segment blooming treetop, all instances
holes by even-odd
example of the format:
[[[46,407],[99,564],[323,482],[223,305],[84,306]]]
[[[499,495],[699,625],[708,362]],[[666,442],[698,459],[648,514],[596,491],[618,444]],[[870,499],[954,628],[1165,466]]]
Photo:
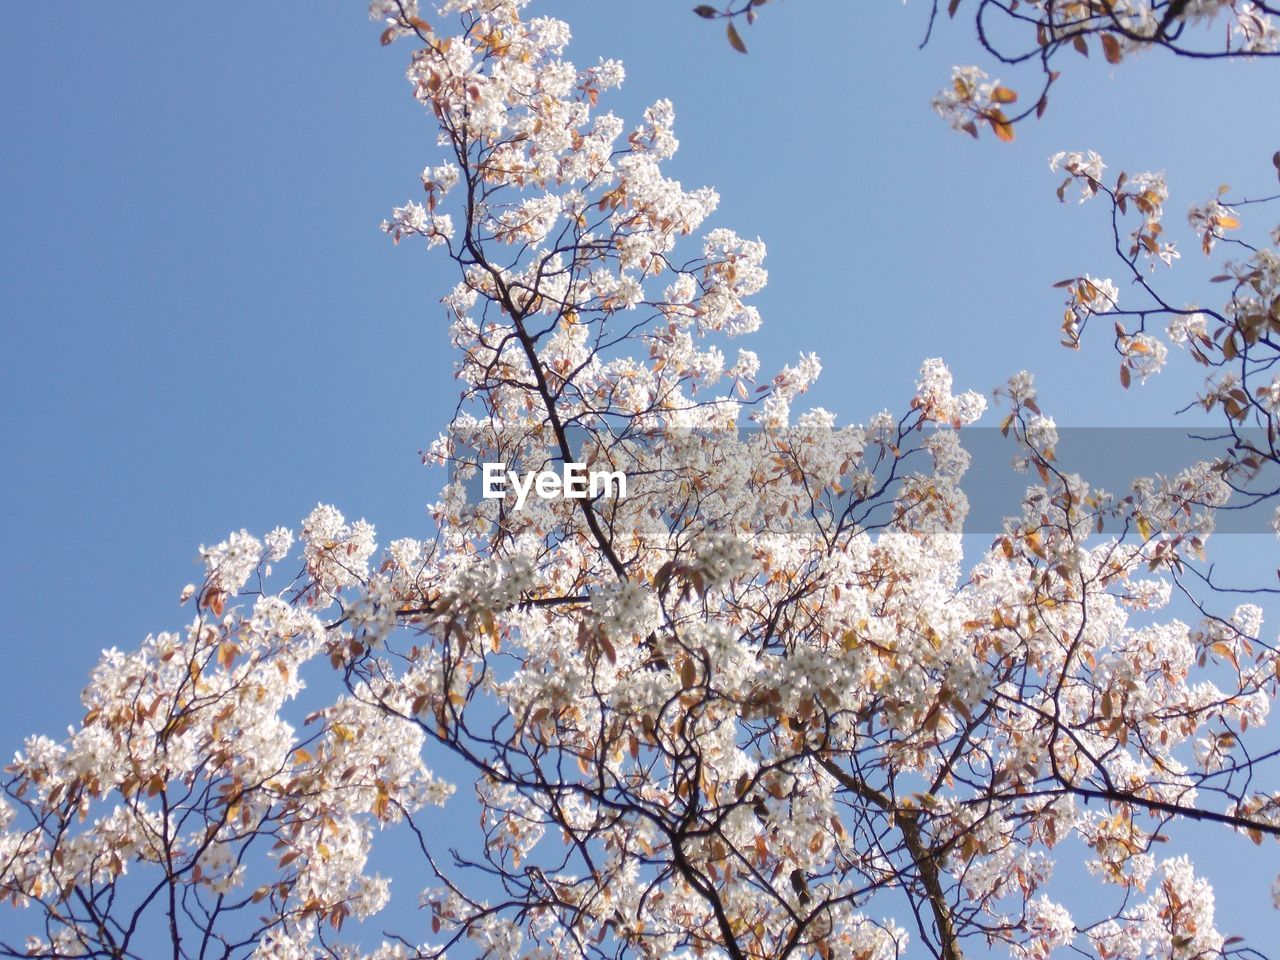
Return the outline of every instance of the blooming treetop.
[[[440,151],[422,171],[423,196],[395,210],[384,227],[396,242],[422,241],[456,264],[458,283],[443,299],[465,396],[448,432],[424,455],[454,464],[428,540],[396,539],[379,554],[372,526],[320,505],[292,533],[238,534],[203,550],[206,578],[183,595],[196,609],[186,629],[149,637],[135,653],[107,652],[84,695],[86,714],[64,742],[32,737],[11,765],[0,817],[0,887],[30,937],[0,941],[0,955],[56,957],[563,957],[888,958],[998,953],[1038,960],[1069,944],[1099,958],[1213,958],[1235,948],[1215,926],[1212,891],[1189,860],[1156,853],[1184,819],[1208,820],[1257,838],[1280,833],[1280,802],[1251,777],[1246,738],[1266,720],[1278,668],[1254,605],[1187,623],[1160,614],[1207,535],[1227,481],[1202,465],[1116,500],[1061,469],[1029,374],[1009,381],[1007,429],[1037,479],[987,554],[962,557],[964,428],[984,412],[981,396],[955,392],[945,365],[928,359],[907,408],[843,428],[828,411],[794,408],[821,368],[811,354],[763,379],[755,353],[727,345],[762,323],[749,299],[765,285],[764,243],[706,224],[719,199],[711,188],[686,188],[662,172],[677,147],[672,103],[659,100],[631,127],[599,105],[625,74],[615,60],[580,69],[564,59],[570,29],[519,0],[449,0],[433,11],[375,0],[384,40],[410,43],[409,84],[438,129]],[[526,462],[541,457],[626,472],[627,497],[532,500],[521,509],[466,493],[480,461]],[[422,912],[386,931],[391,880],[369,869],[381,833],[422,864],[394,883]],[[1054,890],[1054,859],[1064,847],[1083,860],[1101,890],[1085,917]],[[470,849],[428,827],[438,804],[479,831]],[[1115,288],[1093,280],[1077,283],[1076,314],[1105,310]],[[1130,536],[1095,537],[1102,515],[1120,518]],[[760,429],[729,447],[722,437],[749,423]]]

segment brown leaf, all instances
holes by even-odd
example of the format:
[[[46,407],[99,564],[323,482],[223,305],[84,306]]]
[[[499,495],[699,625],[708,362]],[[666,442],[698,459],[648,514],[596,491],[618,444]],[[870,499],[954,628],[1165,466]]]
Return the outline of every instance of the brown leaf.
[[[1104,53],[1105,58],[1109,64],[1117,64],[1123,59],[1123,52],[1120,44],[1117,38],[1111,33],[1103,33],[1100,38]]]
[[[998,138],[1002,141],[1007,142],[1013,141],[1015,136],[1013,125],[1001,115],[999,116],[993,116],[989,118],[990,125]]]
[[[667,561],[659,567],[654,576],[654,586],[660,596],[664,594],[668,587],[671,577],[674,572],[676,566],[674,561]]]
[[[794,868],[789,875],[789,880],[792,887],[797,893],[803,892],[807,887],[806,879],[803,870],[799,868]]]
[[[735,25],[731,21],[727,25],[727,34],[728,40],[731,46],[740,53],[747,53],[747,49]]]
[[[214,588],[210,587],[204,593],[199,601],[201,605],[207,607],[213,612],[215,616],[221,616],[224,610],[226,594],[221,591]]]
[[[697,675],[696,667],[694,663],[691,659],[686,659],[681,667],[680,674],[682,689],[687,689],[691,687],[696,683]]]
[[[616,666],[617,660],[617,656],[615,648],[602,629],[596,635],[596,639],[600,648],[610,663]]]

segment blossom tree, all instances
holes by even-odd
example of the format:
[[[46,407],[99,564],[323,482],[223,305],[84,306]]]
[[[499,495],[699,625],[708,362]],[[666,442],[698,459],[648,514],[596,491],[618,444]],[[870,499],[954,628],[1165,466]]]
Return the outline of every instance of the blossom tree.
[[[625,75],[615,60],[580,69],[564,59],[569,27],[514,0],[452,0],[425,14],[406,0],[374,0],[384,42],[410,46],[410,88],[437,124],[440,152],[422,171],[423,196],[395,210],[384,228],[395,242],[426,243],[458,271],[444,302],[464,400],[425,458],[451,465],[429,540],[395,539],[379,554],[372,526],[320,505],[293,531],[239,532],[203,551],[205,579],[184,591],[192,622],[103,658],[84,693],[85,716],[64,742],[33,736],[9,767],[0,817],[0,889],[7,901],[0,955],[48,957],[591,957],[858,958],[1001,956],[1041,960],[1068,946],[1098,958],[1263,956],[1217,929],[1211,886],[1189,859],[1156,852],[1190,820],[1247,843],[1280,835],[1280,801],[1257,736],[1275,696],[1280,663],[1253,604],[1185,623],[1162,611],[1177,592],[1214,591],[1186,576],[1238,474],[1204,463],[1115,500],[1064,469],[1028,373],[1009,380],[1004,428],[1034,481],[988,552],[963,556],[965,429],[985,412],[980,395],[956,391],[943,363],[925,359],[910,403],[843,427],[829,411],[794,408],[821,368],[810,353],[766,376],[752,350],[727,346],[762,323],[749,299],[765,285],[764,244],[707,224],[719,199],[712,188],[687,189],[662,172],[677,147],[672,103],[656,102],[633,127],[600,106]],[[508,500],[474,496],[482,463],[543,467],[572,461],[628,476],[627,495]],[[1157,185],[1138,177],[1107,192],[1084,154],[1059,161],[1091,191],[1155,217]],[[1088,278],[1071,282],[1072,334],[1115,303],[1114,287]],[[1058,857],[1076,857],[1097,881],[1097,893],[1078,905],[1052,879]],[[1258,254],[1234,273],[1238,300],[1275,296]],[[1192,348],[1218,358],[1229,340],[1185,321]],[[1120,339],[1128,369],[1145,373],[1155,343]],[[387,879],[371,868],[380,840],[397,848],[399,875]],[[421,907],[388,929],[392,884]],[[433,828],[435,805],[475,832]],[[1253,300],[1216,318],[1249,328]]]
[[[948,18],[971,13],[980,47],[990,60],[1014,71],[1028,65],[1039,71],[1039,87],[1034,96],[1020,98],[1016,90],[992,80],[979,66],[955,67],[949,84],[938,94],[933,106],[956,128],[977,137],[986,128],[1003,140],[1012,140],[1016,123],[1033,116],[1040,118],[1048,107],[1050,87],[1062,76],[1062,55],[1099,53],[1113,66],[1148,51],[1161,51],[1192,61],[1269,58],[1280,55],[1280,6],[1258,0],[991,0],[948,0],[944,7]],[[693,12],[704,19],[725,22],[728,43],[742,53],[748,52],[738,24],[754,24],[768,0],[731,0],[717,4],[699,3]],[[944,4],[939,0],[931,0],[922,47],[929,42]]]
[[[1122,305],[1119,288],[1112,280],[1078,276],[1059,283],[1069,294],[1063,321],[1064,345],[1077,348],[1092,317],[1112,320],[1114,348],[1121,358],[1120,378],[1126,388],[1135,376],[1144,380],[1160,371],[1167,362],[1170,344],[1179,347],[1208,372],[1203,387],[1188,404],[1223,416],[1221,440],[1230,441],[1223,452],[1223,481],[1250,506],[1276,499],[1280,487],[1266,469],[1279,463],[1276,414],[1280,407],[1280,380],[1273,371],[1280,359],[1280,226],[1245,240],[1239,207],[1261,211],[1280,202],[1280,194],[1232,198],[1230,185],[1222,185],[1213,196],[1191,206],[1186,219],[1198,247],[1207,258],[1223,245],[1237,253],[1212,280],[1229,291],[1220,308],[1176,303],[1152,273],[1157,266],[1172,267],[1180,257],[1176,244],[1166,239],[1163,217],[1169,189],[1162,174],[1120,172],[1109,187],[1101,156],[1088,152],[1064,152],[1051,159],[1052,167],[1068,174],[1058,189],[1060,200],[1075,183],[1082,202],[1099,197],[1110,206],[1111,243],[1124,279],[1133,290]],[[1280,173],[1279,151],[1271,161]]]

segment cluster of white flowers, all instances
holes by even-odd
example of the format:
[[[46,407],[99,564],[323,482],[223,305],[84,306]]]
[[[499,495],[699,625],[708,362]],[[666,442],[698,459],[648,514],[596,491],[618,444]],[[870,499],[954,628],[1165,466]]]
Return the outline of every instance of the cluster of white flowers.
[[[1043,455],[1051,457],[1059,439],[1056,423],[1053,418],[1042,414],[1037,414],[1028,420],[1025,430],[1025,438],[1027,445]]]
[[[224,593],[234,594],[244,585],[257,569],[263,558],[263,544],[244,530],[229,535],[228,539],[212,547],[200,546],[200,552],[205,564],[207,583],[212,590]]]
[[[1197,957],[1216,955],[1222,950],[1224,938],[1214,925],[1214,894],[1206,879],[1195,875],[1192,865],[1185,856],[1160,863],[1161,883],[1149,899],[1126,911],[1126,919],[1108,921],[1089,931],[1088,936],[1095,949],[1115,957],[1150,957],[1162,960],[1192,960]]]
[[[693,569],[702,574],[708,586],[720,586],[751,573],[754,566],[754,556],[750,545],[732,534],[724,533],[706,533],[699,538],[694,547]]]
[[[1235,5],[1236,18],[1233,29],[1241,44],[1242,49],[1250,53],[1274,53],[1280,50],[1280,29],[1273,14],[1269,13],[1255,3],[1247,2]]]
[[[751,417],[766,428],[784,428],[790,423],[792,401],[799,395],[805,393],[821,373],[821,363],[815,353],[802,354],[797,366],[786,365],[773,378],[770,391],[758,411]]]
[[[953,380],[949,370],[941,359],[933,358],[924,361],[917,384],[915,405],[923,411],[927,419],[950,424],[958,428],[976,422],[986,410],[986,398],[974,391],[966,391],[957,396],[953,394]]]
[[[1189,313],[1179,313],[1173,316],[1168,323],[1167,332],[1170,341],[1180,346],[1196,341],[1203,341],[1206,337],[1207,321],[1205,315],[1199,311]]]
[[[451,161],[424,168],[421,177],[424,189],[438,201],[456,186],[461,177],[461,169]]]
[[[443,595],[448,598],[449,610],[484,611],[495,612],[514,606],[533,585],[534,566],[526,556],[516,555],[504,561],[493,560],[469,563],[456,570],[444,584]]]
[[[1206,255],[1212,251],[1218,240],[1223,238],[1225,230],[1234,229],[1240,225],[1234,209],[1223,205],[1216,197],[1193,205],[1188,210],[1187,219],[1190,226],[1200,236],[1202,248]]]
[[[1135,372],[1142,382],[1162,370],[1167,361],[1168,349],[1162,341],[1147,333],[1139,333],[1121,337],[1118,346],[1119,351],[1126,360],[1129,369]]]
[[[1115,283],[1110,278],[1095,278],[1086,274],[1078,289],[1077,302],[1080,309],[1089,314],[1107,313],[1117,308],[1119,292]]]
[[[452,241],[454,231],[451,215],[429,213],[424,205],[415,201],[402,206],[394,208],[391,219],[383,222],[381,229],[392,236],[393,240],[397,243],[406,236],[414,235],[426,238],[431,247]]]
[[[593,593],[591,599],[592,611],[600,627],[610,636],[632,637],[646,635],[657,626],[659,618],[657,599],[651,589],[633,581],[625,581],[613,589]]]
[[[278,526],[264,536],[264,542],[267,559],[273,562],[278,562],[288,556],[294,542],[294,537],[292,531],[282,526]],[[271,574],[268,566],[267,575]]]
[[[996,109],[993,99],[1000,84],[977,66],[953,66],[950,85],[940,91],[932,101],[933,108],[953,129],[977,135],[977,119],[989,117],[991,111]]]
[[[1068,947],[1075,941],[1076,929],[1072,916],[1066,907],[1042,895],[1030,900],[1027,905],[1026,930],[1030,937],[1029,941],[1015,945],[1013,955],[1020,960],[1048,960],[1057,948]]]
[[[376,548],[374,527],[362,519],[349,525],[337,509],[328,505],[318,505],[304,520],[301,527],[304,559],[309,573],[319,588],[329,594],[364,582],[368,576],[368,563]]]
[[[1069,185],[1071,178],[1078,180],[1081,194],[1080,203],[1095,197],[1101,186],[1103,171],[1106,167],[1101,157],[1096,151],[1060,151],[1049,158],[1050,170],[1054,172],[1061,170],[1066,172],[1072,176],[1059,189],[1059,196],[1061,199],[1065,186]]]

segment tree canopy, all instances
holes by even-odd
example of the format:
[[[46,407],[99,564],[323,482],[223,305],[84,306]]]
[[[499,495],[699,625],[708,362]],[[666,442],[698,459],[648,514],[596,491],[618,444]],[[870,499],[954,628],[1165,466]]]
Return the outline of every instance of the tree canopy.
[[[191,622],[103,658],[84,693],[85,714],[64,742],[32,736],[8,770],[0,812],[0,891],[7,900],[0,956],[126,958],[697,957],[867,959],[994,956],[1199,959],[1266,954],[1218,929],[1212,888],[1190,857],[1162,855],[1162,845],[1190,822],[1220,829],[1224,842],[1265,843],[1280,835],[1280,787],[1264,725],[1280,681],[1280,658],[1261,621],[1272,581],[1232,590],[1213,580],[1211,534],[1223,510],[1273,510],[1280,382],[1280,229],[1258,240],[1247,221],[1276,197],[1217,194],[1190,213],[1204,256],[1226,257],[1212,307],[1188,306],[1161,294],[1160,274],[1179,259],[1162,226],[1169,189],[1155,172],[1108,174],[1096,153],[1059,154],[1060,192],[1109,206],[1118,276],[1063,279],[1062,342],[1071,348],[1109,321],[1124,385],[1159,374],[1171,348],[1186,350],[1208,373],[1186,398],[1221,418],[1203,459],[1114,495],[1073,471],[1027,371],[998,391],[999,413],[978,392],[957,389],[942,359],[925,359],[910,403],[853,426],[801,403],[822,367],[813,353],[774,370],[743,343],[765,322],[752,300],[766,285],[765,244],[709,222],[720,199],[712,187],[687,188],[667,174],[677,147],[674,104],[661,99],[630,123],[607,109],[625,68],[611,59],[581,69],[565,59],[570,27],[527,0],[452,0],[429,12],[406,0],[374,0],[382,43],[405,53],[410,89],[438,137],[417,197],[392,211],[383,228],[395,243],[423,243],[454,272],[442,301],[463,399],[426,457],[450,466],[428,539],[394,539],[380,552],[372,526],[320,505],[294,530],[240,531],[201,551],[205,578],[182,593]],[[1232,24],[1222,55],[1270,55],[1278,37],[1265,4],[982,3],[976,12],[1037,33],[1031,52],[1012,54],[981,35],[993,55],[1042,63],[1096,39],[1110,61],[1143,44],[1195,55],[1199,23]],[[989,548],[965,554],[965,432],[985,416],[998,423],[1029,481]],[[626,493],[501,499],[476,495],[485,463],[538,471],[573,462],[627,479]],[[962,67],[934,106],[954,125],[1012,136],[1014,92]],[[420,914],[392,930],[380,925],[392,882],[370,867],[380,838],[420,866],[393,879],[420,894]],[[1063,860],[1088,873],[1098,892],[1080,905],[1052,877]],[[424,829],[422,811],[444,803],[463,810],[457,837]],[[755,0],[699,13],[733,22],[763,5]],[[291,710],[321,698],[299,723]]]

